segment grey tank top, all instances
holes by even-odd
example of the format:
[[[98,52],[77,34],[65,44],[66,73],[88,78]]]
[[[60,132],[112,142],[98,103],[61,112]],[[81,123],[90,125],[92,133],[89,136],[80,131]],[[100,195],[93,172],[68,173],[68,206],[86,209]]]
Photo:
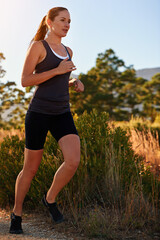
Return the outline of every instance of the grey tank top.
[[[38,85],[35,90],[33,97],[30,102],[28,111],[32,111],[47,114],[57,115],[60,114],[71,111],[70,110],[69,99],[69,79],[71,72],[66,73],[61,75],[57,75]],[[63,59],[60,58],[54,54],[54,53],[48,44],[47,41],[43,40],[42,41],[47,53],[45,59],[41,62],[36,65],[35,69],[35,73],[41,73],[52,69],[57,67]],[[70,55],[66,47],[63,45],[65,47],[67,54],[68,52],[69,59],[67,60],[71,60],[71,59]]]

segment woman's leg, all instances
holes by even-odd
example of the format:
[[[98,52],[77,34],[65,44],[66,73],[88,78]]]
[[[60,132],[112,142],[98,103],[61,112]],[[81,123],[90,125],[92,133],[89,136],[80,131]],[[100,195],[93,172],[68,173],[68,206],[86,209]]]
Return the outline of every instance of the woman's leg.
[[[41,162],[42,157],[43,153],[43,149],[39,150],[30,150],[26,148],[25,147],[24,156],[24,165],[22,170],[17,177],[15,188],[15,204],[13,210],[14,214],[18,216],[21,216],[22,214],[22,207],[24,199],[30,187],[31,182],[36,173]]]
[[[55,199],[57,195],[64,186],[68,183],[75,173],[78,167],[80,160],[80,140],[78,135],[73,134],[69,134],[61,138],[58,143],[62,151],[64,158],[64,162],[59,168],[55,174],[54,177],[52,184],[47,194],[46,199],[48,203],[52,203],[55,202]]]

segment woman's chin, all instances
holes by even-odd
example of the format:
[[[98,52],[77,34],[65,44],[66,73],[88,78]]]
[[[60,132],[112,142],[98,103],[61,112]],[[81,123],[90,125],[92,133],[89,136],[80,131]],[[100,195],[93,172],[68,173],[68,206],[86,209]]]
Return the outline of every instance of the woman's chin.
[[[65,37],[67,34],[68,33],[64,33],[62,37]]]
[[[67,32],[62,32],[61,36],[62,34],[62,37],[65,37],[67,34]]]

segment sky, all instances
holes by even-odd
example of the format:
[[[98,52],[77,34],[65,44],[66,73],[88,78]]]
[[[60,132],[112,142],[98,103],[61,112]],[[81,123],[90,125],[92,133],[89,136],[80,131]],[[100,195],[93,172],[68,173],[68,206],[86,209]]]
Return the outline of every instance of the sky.
[[[47,13],[49,9],[59,6],[65,7],[70,11],[71,21],[70,29],[66,37],[62,39],[62,43],[72,49],[73,53],[73,61],[78,70],[71,72],[77,75],[81,73],[86,74],[91,68],[95,66],[96,60],[99,53],[104,53],[107,49],[112,48],[120,59],[124,60],[127,66],[133,65],[136,70],[146,68],[160,67],[160,0],[0,0],[0,50],[4,55],[6,59],[0,63],[6,71],[6,76],[0,81],[15,81],[18,87],[21,88],[21,75],[28,46],[31,40],[35,34],[42,19]]]

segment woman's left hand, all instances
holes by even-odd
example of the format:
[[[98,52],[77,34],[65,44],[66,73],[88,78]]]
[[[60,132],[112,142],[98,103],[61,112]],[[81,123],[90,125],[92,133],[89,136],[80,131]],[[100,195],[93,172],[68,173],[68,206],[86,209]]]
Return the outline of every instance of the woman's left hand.
[[[84,90],[84,86],[82,82],[78,79],[76,78],[72,78],[74,79],[69,80],[69,86],[74,86],[75,88],[73,89],[77,92],[83,92]]]
[[[84,90],[84,85],[79,79],[75,79],[74,84],[74,88],[75,86],[74,90],[77,92],[83,92]]]

